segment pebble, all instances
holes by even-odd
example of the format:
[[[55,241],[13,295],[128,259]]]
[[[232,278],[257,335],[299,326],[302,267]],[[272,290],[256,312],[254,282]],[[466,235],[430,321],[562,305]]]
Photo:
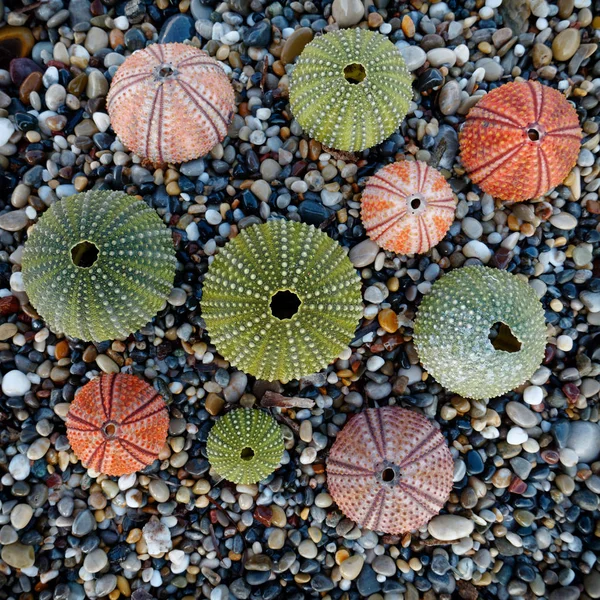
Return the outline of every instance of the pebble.
[[[365,239],[350,250],[349,258],[354,267],[361,268],[369,265],[373,263],[379,251],[379,247],[376,243],[369,239]]]
[[[8,143],[15,130],[13,123],[7,118],[2,117],[0,120],[0,146],[3,146]]]
[[[33,546],[17,542],[6,546],[3,546],[1,551],[0,556],[5,563],[11,567],[17,569],[27,569],[33,566],[35,561],[35,554]]]
[[[360,0],[333,0],[331,11],[333,17],[340,28],[345,28],[350,27],[358,23],[363,18],[365,11],[363,4]]]
[[[146,543],[149,555],[154,557],[159,556],[171,550],[172,546],[171,533],[164,523],[159,521],[151,520],[142,529],[144,539]]]
[[[7,372],[3,377],[1,387],[3,393],[10,397],[20,397],[25,395],[31,388],[31,382],[25,374],[18,370],[13,369]]]
[[[83,567],[90,573],[94,574],[100,572],[107,566],[108,562],[108,558],[104,550],[97,548],[89,553],[85,558],[83,563]]]
[[[552,50],[554,58],[559,61],[566,61],[573,57],[580,45],[580,35],[579,30],[573,28],[568,28],[557,34],[552,43]]]
[[[596,423],[592,423],[584,421],[576,421],[570,423],[569,433],[566,444],[568,448],[572,449],[577,454],[579,461],[586,463],[591,463],[597,460],[600,456],[600,425]]]
[[[363,568],[364,562],[364,557],[358,554],[354,554],[342,562],[340,566],[340,573],[343,578],[351,581],[357,578],[360,574]]]
[[[455,540],[469,536],[472,532],[474,528],[474,524],[471,520],[461,516],[444,514],[436,516],[428,523],[427,528],[429,533],[436,539],[443,541],[450,541]]]
[[[516,401],[512,401],[506,404],[506,413],[511,420],[517,425],[525,429],[534,427],[539,424],[540,419],[539,415],[535,413],[524,405]]]

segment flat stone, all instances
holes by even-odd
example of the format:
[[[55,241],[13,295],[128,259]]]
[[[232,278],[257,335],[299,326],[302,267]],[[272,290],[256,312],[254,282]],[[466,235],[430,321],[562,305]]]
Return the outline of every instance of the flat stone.
[[[418,46],[414,45],[407,46],[403,46],[400,51],[405,61],[408,71],[415,71],[425,64],[427,57],[426,52]]]
[[[314,32],[308,27],[300,27],[293,32],[287,39],[284,44],[281,54],[281,60],[283,64],[291,64],[301,53],[306,45],[311,42],[314,36]]]
[[[474,528],[474,522],[467,518],[455,515],[437,515],[429,523],[427,528],[430,534],[436,539],[443,541],[450,541],[460,539],[469,536],[472,532]]]
[[[17,569],[24,569],[32,567],[35,561],[35,555],[33,546],[22,544],[18,542],[3,547],[0,556],[10,567]]]
[[[506,406],[506,413],[513,422],[520,427],[525,428],[525,429],[534,427],[539,424],[541,417],[523,404],[515,401],[511,401]]]
[[[340,28],[347,28],[359,23],[364,16],[365,10],[363,3],[359,0],[334,0],[332,6],[332,15]]]
[[[586,463],[591,463],[597,460],[600,455],[600,424],[583,421],[574,421],[570,423],[570,427],[566,445],[576,453],[580,461]]]
[[[370,239],[366,239],[352,248],[349,253],[349,258],[352,264],[357,268],[361,268],[372,264],[380,250],[378,245]]]

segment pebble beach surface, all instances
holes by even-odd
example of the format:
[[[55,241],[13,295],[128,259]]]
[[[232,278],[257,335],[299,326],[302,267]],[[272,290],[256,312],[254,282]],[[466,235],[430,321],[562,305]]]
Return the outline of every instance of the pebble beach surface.
[[[385,0],[280,0],[171,0],[0,0],[0,598],[25,600],[150,599],[344,599],[401,600],[465,598],[577,600],[600,598],[600,381],[600,103],[600,0],[478,0],[396,3]],[[216,252],[242,229],[274,217],[314,224],[343,246],[362,278],[364,313],[353,343],[326,371],[284,385],[259,381],[229,366],[210,343],[200,309],[203,279]],[[127,339],[91,344],[54,335],[28,303],[19,269],[28,228],[57,200],[88,189],[120,190],[142,197],[172,229],[179,264],[173,291],[155,320]],[[491,401],[468,400],[447,392],[421,369],[412,340],[413,317],[435,280],[454,267],[479,264],[505,269],[530,283],[544,306],[549,335],[544,363],[524,386]],[[414,532],[394,537],[360,528],[340,513],[326,487],[325,460],[338,432],[351,415],[367,407],[395,405],[417,410],[438,423],[454,458],[454,488],[441,514]],[[128,54],[156,42],[189,42],[219,60],[236,90],[236,110],[227,137],[204,158],[162,168],[149,167],[127,150],[113,133],[105,102],[112,76]],[[354,25],[385,34],[401,52],[413,77],[414,98],[402,127],[381,145],[356,155],[334,151],[305,136],[288,109],[289,76],[297,55],[316,34]],[[498,202],[470,182],[458,157],[458,133],[466,114],[482,95],[505,82],[533,79],[560,90],[575,106],[584,135],[577,163],[564,182],[543,198],[515,204]],[[141,376],[167,399],[170,418],[168,441],[156,462],[139,473],[115,478],[85,470],[77,460],[65,435],[65,417],[77,390],[97,374],[121,371]],[[367,237],[358,213],[366,177],[385,165],[408,156],[440,169],[458,198],[456,217],[444,239],[427,254],[408,257],[383,251]],[[282,467],[258,485],[234,485],[213,475],[206,457],[206,439],[213,421],[233,406],[272,406],[274,397],[283,407],[268,408],[283,426],[285,449]]]

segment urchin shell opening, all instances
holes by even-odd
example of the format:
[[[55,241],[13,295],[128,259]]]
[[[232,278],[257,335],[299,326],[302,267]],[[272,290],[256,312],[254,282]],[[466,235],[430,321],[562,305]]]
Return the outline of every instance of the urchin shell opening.
[[[255,457],[255,453],[253,449],[250,447],[243,447],[240,453],[240,458],[245,461],[249,461],[253,459]]]
[[[102,427],[102,430],[104,434],[107,438],[111,438],[115,437],[117,431],[117,427],[115,423],[109,422]]]
[[[543,133],[538,129],[540,128],[534,125],[532,125],[527,128],[527,135],[529,139],[530,140],[536,142],[540,141],[543,135]]]
[[[417,214],[422,212],[426,209],[427,205],[425,198],[420,194],[412,194],[406,198],[407,209],[414,214]]]
[[[494,322],[490,328],[488,338],[496,351],[501,351],[509,353],[520,352],[522,345],[519,339],[515,336],[510,327],[510,326],[502,322]]]
[[[279,290],[271,296],[270,307],[271,313],[276,319],[283,320],[290,319],[298,312],[302,302],[300,298],[293,292],[289,290]]]
[[[399,481],[401,477],[401,468],[396,464],[387,460],[386,460],[376,466],[376,477],[380,483],[389,486],[395,486]]]
[[[346,80],[349,84],[355,85],[360,83],[366,79],[367,74],[365,68],[362,64],[358,63],[350,63],[344,67],[343,73]]]
[[[170,63],[161,63],[154,68],[154,74],[155,78],[161,80],[165,80],[173,77],[177,75],[178,73],[177,69]]]
[[[74,265],[81,268],[89,268],[95,264],[98,259],[100,251],[96,244],[87,240],[84,240],[74,245],[71,249],[71,259]]]

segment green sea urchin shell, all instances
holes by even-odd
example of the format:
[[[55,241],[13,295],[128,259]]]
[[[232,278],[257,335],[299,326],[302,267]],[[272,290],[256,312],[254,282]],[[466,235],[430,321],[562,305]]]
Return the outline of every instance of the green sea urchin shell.
[[[135,331],[152,319],[164,303],[172,288],[176,263],[171,234],[154,210],[144,202],[121,192],[103,191],[90,191],[66,198],[52,205],[33,228],[25,245],[22,260],[23,281],[31,303],[53,331],[88,341],[99,341],[123,337]]]
[[[283,437],[280,427],[272,417],[260,410],[242,408],[233,410],[216,422],[209,434],[207,441],[207,456],[212,467],[221,477],[238,484],[255,484],[270,475],[280,464],[284,450]]]
[[[479,399],[499,396],[519,386],[532,376],[543,360],[546,343],[546,329],[543,308],[532,288],[526,283],[505,271],[477,266],[470,266],[450,272],[433,285],[430,293],[423,299],[415,321],[414,338],[419,357],[426,370],[444,387],[467,398]],[[499,325],[499,333],[494,341],[488,336]]]
[[[317,38],[307,45],[300,56],[290,78],[290,100],[292,113],[307,134],[330,147],[345,151],[361,151],[380,143],[396,130],[406,115],[412,95],[411,78],[399,50],[384,36],[375,32],[358,29],[333,31]]]
[[[202,310],[210,338],[224,358],[241,370],[262,379],[287,381],[316,372],[333,361],[352,339],[362,312],[360,279],[341,247],[324,233],[309,225],[289,221],[274,220],[247,228],[225,246],[211,265],[204,284]]]

